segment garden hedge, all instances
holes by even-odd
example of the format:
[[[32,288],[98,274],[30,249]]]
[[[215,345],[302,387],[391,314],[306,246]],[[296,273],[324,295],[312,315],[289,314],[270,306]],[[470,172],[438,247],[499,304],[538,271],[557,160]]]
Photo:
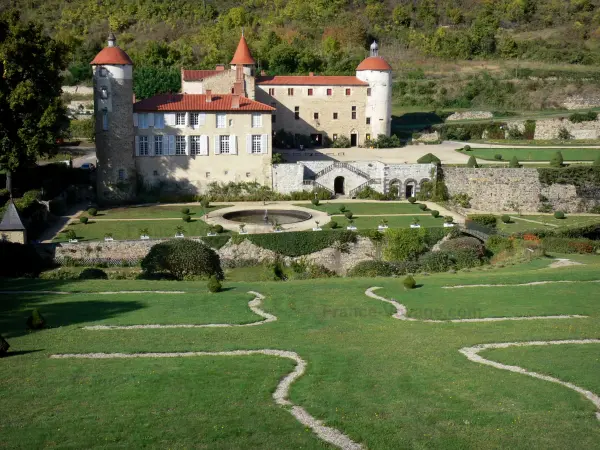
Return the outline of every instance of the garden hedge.
[[[491,228],[495,228],[497,224],[497,217],[492,214],[469,214],[466,219],[479,224]]]

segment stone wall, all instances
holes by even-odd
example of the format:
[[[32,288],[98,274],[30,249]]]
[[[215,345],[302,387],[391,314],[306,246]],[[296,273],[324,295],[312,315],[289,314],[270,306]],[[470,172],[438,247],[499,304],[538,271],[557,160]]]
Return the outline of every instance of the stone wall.
[[[600,96],[596,95],[583,96],[581,95],[571,95],[564,100],[563,105],[566,109],[572,110],[581,109],[592,108],[600,106]]]
[[[540,197],[546,197],[554,210],[561,210],[569,213],[584,212],[590,207],[600,203],[600,199],[591,197],[587,198],[579,196],[574,185],[555,184],[548,186],[543,186],[539,180],[538,171],[534,168],[520,168],[516,169],[506,168],[444,168],[444,180],[451,196],[461,193],[467,193],[471,198],[471,204],[472,208],[485,211],[514,211],[510,204],[516,204],[522,212],[537,212],[541,204]]]
[[[153,245],[167,240],[119,241],[105,242],[101,241],[78,243],[44,244],[38,245],[39,251],[43,256],[53,258],[59,262],[63,261],[65,257],[81,261],[139,261],[147,255]],[[348,245],[348,252],[343,252],[334,248],[327,248],[317,252],[296,258],[286,257],[282,259],[287,266],[293,261],[304,259],[308,262],[326,267],[342,276],[360,262],[376,258],[379,253],[374,244],[367,238],[359,237],[356,243]],[[272,251],[259,247],[247,240],[239,244],[233,244],[231,241],[217,251],[224,266],[235,266],[245,260],[251,260],[263,263],[273,261],[277,255]]]
[[[458,112],[454,113],[447,117],[447,121],[469,120],[482,119],[489,119],[493,118],[493,113],[488,111],[468,111],[466,112]]]
[[[537,120],[534,139],[539,140],[545,140],[558,139],[559,132],[563,127],[572,135],[573,139],[600,139],[600,118],[594,121],[589,121],[578,123],[571,122],[568,118],[556,118],[554,119],[549,119]],[[523,132],[524,129],[524,121],[511,121],[507,123],[508,128],[516,127]]]

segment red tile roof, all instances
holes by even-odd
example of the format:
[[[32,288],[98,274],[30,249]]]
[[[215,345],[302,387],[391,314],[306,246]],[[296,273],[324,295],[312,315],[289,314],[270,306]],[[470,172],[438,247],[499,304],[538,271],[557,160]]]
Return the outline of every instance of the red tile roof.
[[[390,71],[392,70],[391,66],[381,57],[377,56],[371,56],[362,61],[359,65],[356,70],[358,71],[367,70],[371,70]]]
[[[244,36],[242,35],[235,53],[231,62],[231,64],[240,65],[254,65],[255,61],[252,56]]]
[[[207,78],[217,75],[221,73],[225,73],[225,70],[183,70],[183,81],[200,81]]]
[[[331,86],[368,86],[368,84],[354,76],[269,76],[257,78],[257,84],[264,85],[308,85]]]
[[[93,65],[133,65],[132,61],[125,51],[124,51],[118,47],[106,47],[101,50],[90,64]]]
[[[232,94],[212,94],[212,102],[206,102],[206,94],[161,94],[135,103],[134,106],[134,111],[231,111],[261,111],[268,112],[275,111],[275,108],[259,102],[244,97],[240,97],[240,108],[232,108]]]

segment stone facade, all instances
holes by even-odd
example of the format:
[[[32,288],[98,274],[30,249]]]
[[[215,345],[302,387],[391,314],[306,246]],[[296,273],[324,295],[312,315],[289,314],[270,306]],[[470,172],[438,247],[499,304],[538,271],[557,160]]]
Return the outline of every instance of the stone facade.
[[[0,233],[0,241],[16,243],[25,244],[26,242],[26,232],[21,230],[7,231],[9,230],[2,230]]]
[[[567,118],[557,118],[555,119],[547,119],[537,120],[534,139],[539,140],[550,140],[559,138],[559,133],[562,128],[566,129],[571,135],[573,139],[600,139],[600,119],[593,121],[588,121],[577,123],[572,122]],[[508,128],[516,127],[523,132],[524,128],[524,121],[508,121]]]
[[[451,196],[462,193],[469,195],[472,208],[485,211],[514,211],[513,205],[517,205],[521,212],[537,212],[542,203],[539,198],[545,197],[555,210],[561,210],[568,213],[584,212],[589,208],[600,203],[600,198],[597,194],[592,192],[589,197],[579,196],[575,186],[571,185],[555,184],[548,186],[543,186],[539,180],[538,171],[534,168],[520,168],[516,169],[508,168],[444,168],[444,180]]]
[[[577,95],[573,95],[568,97],[564,100],[563,105],[566,109],[573,110],[581,109],[594,108],[600,106],[600,97],[596,95],[587,96]]]
[[[233,69],[229,70],[224,70],[215,75],[212,75],[199,81],[186,81],[182,72],[182,85],[181,92],[188,94],[204,94],[209,90],[215,93],[230,93],[232,88],[237,80],[236,70]],[[243,79],[243,95],[248,98],[255,99],[255,80],[254,76],[244,74]]]

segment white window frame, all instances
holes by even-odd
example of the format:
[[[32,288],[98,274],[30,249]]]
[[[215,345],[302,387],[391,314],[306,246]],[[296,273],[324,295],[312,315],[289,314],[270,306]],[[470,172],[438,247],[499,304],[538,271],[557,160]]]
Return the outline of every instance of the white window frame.
[[[230,148],[230,136],[228,135],[219,135],[219,154],[230,154],[231,149]]]
[[[186,113],[179,112],[175,114],[175,126],[178,127],[185,127],[186,123]]]
[[[141,129],[148,129],[148,114],[146,113],[139,113],[138,116],[138,128]]]
[[[202,136],[198,135],[192,135],[194,136],[190,136],[190,155],[195,156],[197,156],[201,155],[201,140]]]
[[[159,156],[165,155],[164,154],[164,139],[163,135],[155,135],[154,138],[154,155]]]
[[[186,151],[186,136],[180,135],[176,135],[175,138],[175,156],[185,156],[187,152]]]
[[[139,142],[138,155],[141,156],[150,156],[149,143],[149,141],[148,136],[139,136]]]
[[[190,126],[193,128],[195,128],[199,126],[200,118],[200,113],[196,113],[192,112],[191,114],[190,112]]]
[[[262,114],[260,113],[252,113],[251,120],[251,127],[254,128],[262,128]]]
[[[227,115],[224,113],[217,113],[216,116],[216,128],[218,129],[222,129],[226,128],[227,124]]]
[[[263,140],[262,135],[252,135],[251,140],[252,138],[252,145],[251,154],[263,154],[262,141]]]

